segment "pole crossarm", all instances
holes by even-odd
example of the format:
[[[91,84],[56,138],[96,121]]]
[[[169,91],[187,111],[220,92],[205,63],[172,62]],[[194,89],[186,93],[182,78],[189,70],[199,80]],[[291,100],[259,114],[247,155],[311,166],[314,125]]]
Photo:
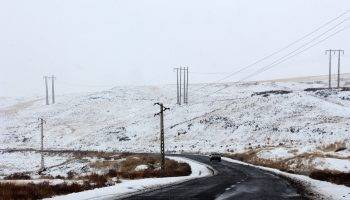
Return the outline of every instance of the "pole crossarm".
[[[161,114],[161,112],[163,112],[167,110],[170,110],[170,108],[164,107],[162,103],[156,102],[158,103],[154,103],[154,105],[158,105],[162,107],[162,111],[158,112],[159,113],[154,114],[154,118],[155,117]]]

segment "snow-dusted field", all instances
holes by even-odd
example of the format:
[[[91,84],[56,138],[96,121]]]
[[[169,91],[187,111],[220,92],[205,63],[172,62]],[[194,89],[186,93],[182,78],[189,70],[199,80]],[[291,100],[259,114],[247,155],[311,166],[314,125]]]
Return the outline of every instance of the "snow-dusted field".
[[[49,177],[59,179],[67,178],[69,173],[73,173],[80,176],[86,175],[93,172],[94,173],[103,174],[107,173],[109,169],[107,165],[104,167],[99,167],[99,163],[106,162],[117,164],[125,160],[125,158],[122,158],[117,154],[107,160],[103,157],[87,156],[83,156],[75,155],[72,153],[44,153],[44,161],[46,170],[40,175],[38,173],[40,169],[41,165],[41,154],[36,152],[30,151],[24,152],[0,152],[0,180],[9,175],[16,173],[24,173],[28,175],[35,180],[39,180],[44,179],[41,177]]]
[[[41,161],[41,157],[39,153],[27,152],[10,152],[12,153],[4,152],[0,152],[0,178],[14,173],[21,172],[31,172],[35,173],[39,170]],[[59,156],[55,155],[57,156],[45,156],[45,162],[49,170],[53,170],[51,168],[57,165],[64,163],[70,159],[70,156]],[[60,174],[57,174],[53,173],[54,177],[55,176]]]
[[[328,86],[325,81],[305,81],[301,82],[275,82],[211,84],[203,88],[204,85],[191,85],[189,95],[189,105],[176,106],[176,86],[172,85],[140,87],[116,87],[109,90],[81,95],[62,95],[57,97],[57,104],[46,106],[42,99],[30,99],[12,104],[7,102],[0,105],[8,105],[0,107],[0,136],[1,148],[38,148],[40,144],[40,133],[38,127],[38,117],[44,118],[47,122],[45,126],[45,149],[108,150],[142,152],[159,151],[159,118],[152,116],[160,109],[152,104],[159,101],[172,110],[165,112],[165,126],[166,150],[180,152],[244,152],[252,149],[256,150],[259,157],[274,160],[288,159],[293,161],[296,156],[308,154],[310,158],[301,161],[304,165],[320,167],[326,169],[350,172],[350,164],[348,160],[350,156],[349,146],[350,133],[350,91],[327,91],[307,92],[302,90],[306,88]],[[286,90],[292,92],[288,94],[254,95],[255,93],[269,90]],[[343,83],[350,85],[350,76],[344,78]],[[219,92],[214,92],[225,87],[229,87]],[[335,152],[339,147],[344,147],[339,151]]]

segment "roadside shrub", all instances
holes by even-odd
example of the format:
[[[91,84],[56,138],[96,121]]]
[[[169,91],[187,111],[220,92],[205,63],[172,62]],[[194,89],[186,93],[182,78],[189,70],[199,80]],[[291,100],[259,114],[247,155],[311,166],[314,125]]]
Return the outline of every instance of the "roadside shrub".
[[[66,178],[60,175],[58,175],[53,178],[58,179],[64,179]]]
[[[94,173],[93,174],[85,176],[84,178],[83,176],[83,179],[87,179],[90,184],[92,184],[97,187],[101,187],[105,186],[108,181],[106,175],[101,175]]]
[[[120,171],[125,172],[129,172],[134,170],[136,166],[144,164],[149,164],[147,165],[153,166],[157,164],[155,163],[159,163],[159,159],[156,157],[152,155],[140,155],[136,156],[130,156],[125,159],[121,164],[120,169]]]
[[[123,178],[130,179],[150,178],[153,177],[168,177],[173,176],[171,177],[182,176],[186,176],[191,174],[191,167],[186,163],[180,163],[176,161],[167,159],[165,161],[165,167],[164,172],[160,170],[160,161],[157,157],[153,156],[154,157],[143,157],[139,159],[133,158],[135,159],[127,159],[125,163],[122,164],[123,168],[119,171],[117,172],[118,176]],[[141,164],[148,164],[153,167],[151,167],[145,170],[140,171],[136,171],[134,170],[136,166],[140,165]]]
[[[51,175],[43,175],[39,177],[41,178],[39,179],[53,179],[55,178]]]
[[[67,174],[67,178],[69,179],[73,179],[76,174],[74,171],[69,171]]]
[[[116,170],[114,169],[110,169],[107,174],[107,176],[111,178],[119,176],[118,175],[118,174]]]
[[[28,174],[22,173],[16,173],[9,175],[3,178],[6,180],[30,180],[31,178]]]
[[[46,183],[36,184],[18,185],[10,183],[0,183],[0,195],[1,199],[12,200],[22,199],[25,200],[39,199],[51,197],[55,195],[63,194],[67,194],[75,192],[78,192],[89,189],[93,189],[90,186],[85,184],[81,185],[75,183],[71,184],[67,184],[51,185],[49,183],[45,182]]]
[[[347,185],[345,186],[350,186],[350,173],[335,172],[327,171],[312,171],[309,176],[314,179],[331,182],[336,184]]]

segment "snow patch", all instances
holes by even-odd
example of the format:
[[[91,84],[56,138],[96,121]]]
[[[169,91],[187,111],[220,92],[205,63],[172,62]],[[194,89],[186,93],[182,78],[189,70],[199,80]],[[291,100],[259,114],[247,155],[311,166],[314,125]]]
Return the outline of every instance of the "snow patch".
[[[135,171],[143,171],[148,169],[148,165],[139,165],[135,167]]]

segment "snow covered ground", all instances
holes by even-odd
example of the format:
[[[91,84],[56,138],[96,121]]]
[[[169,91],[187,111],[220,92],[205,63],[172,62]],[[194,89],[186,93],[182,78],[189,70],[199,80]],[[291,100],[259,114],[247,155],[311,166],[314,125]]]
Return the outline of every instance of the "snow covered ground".
[[[66,195],[58,196],[50,198],[56,200],[66,200],[77,199],[82,200],[87,199],[91,200],[92,199],[114,199],[117,197],[125,197],[125,195],[129,195],[136,192],[140,192],[165,186],[171,184],[178,183],[196,178],[208,176],[212,175],[212,171],[208,169],[206,165],[196,162],[186,158],[174,157],[167,157],[174,160],[180,162],[184,162],[188,163],[191,167],[192,172],[190,176],[177,177],[161,178],[150,178],[135,180],[121,180],[122,182],[112,186],[76,193]]]
[[[63,177],[67,177],[70,172],[82,176],[94,172],[94,173],[103,174],[108,172],[109,168],[107,167],[98,167],[99,163],[106,162],[113,163],[114,165],[122,162],[125,158],[119,158],[119,154],[115,154],[114,157],[107,160],[105,158],[90,156],[79,156],[72,153],[49,153],[45,152],[44,155],[44,161],[46,170],[41,175],[45,177],[49,176],[53,178],[58,177],[60,180]],[[38,179],[42,179],[38,172],[41,166],[41,154],[33,151],[17,152],[4,152],[0,151],[0,181],[6,176],[16,173],[24,173],[30,176],[34,181]]]
[[[304,91],[305,88],[326,87],[327,81],[304,80],[300,82],[264,82],[230,83],[203,85],[190,85],[189,104],[180,106],[176,105],[176,86],[172,85],[135,87],[118,87],[99,92],[71,95],[60,95],[56,97],[57,104],[46,106],[43,99],[30,99],[16,103],[0,103],[0,126],[0,138],[1,148],[38,148],[40,144],[40,133],[38,127],[38,117],[44,118],[47,122],[45,126],[45,148],[52,149],[100,150],[112,151],[153,152],[159,150],[159,118],[153,116],[160,108],[152,104],[159,101],[172,110],[165,112],[165,126],[166,152],[243,152],[255,150],[260,158],[275,160],[286,160],[298,168],[300,164],[310,167],[315,166],[333,170],[346,171],[350,168],[348,160],[350,156],[349,145],[350,133],[350,91]],[[291,91],[287,94],[273,94],[259,95],[255,93],[270,90],[282,90]],[[350,76],[346,76],[342,83],[350,87]],[[304,160],[297,159],[302,155]]]
[[[297,175],[284,172],[275,169],[264,167],[256,166],[245,163],[235,160],[228,158],[223,158],[223,160],[230,162],[248,165],[260,168],[264,170],[290,178],[305,186],[306,188],[316,194],[315,199],[339,200],[346,200],[350,199],[350,189],[349,187],[333,184],[328,182],[315,180],[303,175]]]

